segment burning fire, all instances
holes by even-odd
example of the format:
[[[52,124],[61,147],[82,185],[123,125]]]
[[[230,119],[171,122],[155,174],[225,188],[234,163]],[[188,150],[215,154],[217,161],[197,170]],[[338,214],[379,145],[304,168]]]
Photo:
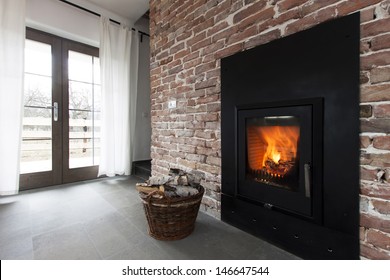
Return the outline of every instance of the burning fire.
[[[268,173],[278,176],[282,176],[288,172],[294,164],[297,154],[297,149],[300,131],[298,126],[247,126],[247,133],[248,155],[249,166],[251,170],[260,170],[265,168]]]

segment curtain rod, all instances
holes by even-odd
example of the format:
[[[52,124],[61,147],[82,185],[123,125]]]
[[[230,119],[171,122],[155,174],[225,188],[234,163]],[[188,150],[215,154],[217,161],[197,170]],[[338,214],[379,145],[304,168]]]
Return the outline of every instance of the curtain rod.
[[[90,10],[88,9],[73,3],[65,0],[59,0],[59,1],[74,7],[89,13],[94,15],[97,16],[101,17],[101,14],[98,13]],[[142,35],[144,35],[150,37],[150,35],[149,34],[138,30],[138,31],[141,35],[141,43],[142,41]],[[120,22],[117,21],[110,18],[109,19],[110,21],[119,25],[120,25]],[[136,29],[134,28],[130,28],[134,31],[136,31]]]

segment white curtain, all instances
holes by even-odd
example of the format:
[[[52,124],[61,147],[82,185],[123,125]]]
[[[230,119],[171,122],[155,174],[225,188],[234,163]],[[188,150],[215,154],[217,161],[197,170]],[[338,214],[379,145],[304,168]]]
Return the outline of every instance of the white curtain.
[[[19,168],[21,137],[22,120],[23,114],[23,88],[24,66],[25,19],[25,0],[1,0],[0,3],[0,100],[0,195],[10,195],[18,193],[19,185]]]
[[[100,25],[100,57],[102,89],[101,142],[101,147],[100,162],[98,176],[105,175],[109,176],[122,175],[129,175],[131,172],[131,167],[133,151],[136,103],[137,97],[138,63],[139,41],[138,33],[123,26],[119,26],[110,22],[107,18],[101,16]]]

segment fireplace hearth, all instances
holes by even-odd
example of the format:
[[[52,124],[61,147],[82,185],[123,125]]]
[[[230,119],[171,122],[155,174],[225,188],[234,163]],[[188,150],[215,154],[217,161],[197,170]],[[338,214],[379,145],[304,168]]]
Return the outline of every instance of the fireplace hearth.
[[[222,220],[254,234],[307,259],[359,259],[359,206],[358,202],[359,188],[359,13],[324,23],[313,28],[231,56],[221,60],[222,199],[221,208]]]

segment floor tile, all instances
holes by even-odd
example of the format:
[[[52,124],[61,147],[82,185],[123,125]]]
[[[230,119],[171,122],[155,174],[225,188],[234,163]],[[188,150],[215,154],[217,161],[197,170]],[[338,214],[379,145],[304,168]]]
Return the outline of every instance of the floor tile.
[[[144,182],[140,178],[132,176],[120,176],[45,188],[22,192],[20,195],[0,198],[0,259],[44,259],[48,260],[65,259],[77,260],[84,259],[170,260],[180,259],[187,260],[240,259],[297,259],[297,257],[285,251],[214,218],[204,213],[200,212],[197,219],[194,232],[189,236],[181,240],[173,241],[161,241],[148,236],[148,225],[142,203],[135,188],[136,182]]]

